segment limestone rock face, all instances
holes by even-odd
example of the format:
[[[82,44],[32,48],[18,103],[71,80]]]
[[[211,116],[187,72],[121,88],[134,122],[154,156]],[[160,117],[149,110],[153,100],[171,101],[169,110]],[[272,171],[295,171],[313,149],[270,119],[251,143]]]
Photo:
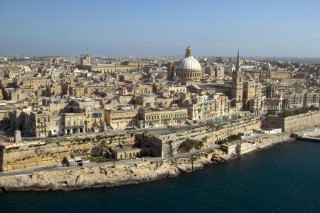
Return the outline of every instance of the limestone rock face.
[[[41,190],[67,190],[80,189],[105,186],[108,187],[129,184],[133,184],[161,179],[174,177],[183,172],[190,172],[194,170],[203,168],[204,165],[219,161],[224,162],[232,158],[234,156],[224,154],[218,150],[213,151],[215,152],[190,158],[180,158],[173,161],[159,161],[153,162],[145,161],[129,164],[113,165],[101,164],[101,165],[88,168],[62,168],[49,171],[42,171],[10,176],[0,176],[0,190],[6,191]],[[279,142],[288,141],[289,138],[289,134],[268,136],[258,143],[262,148]]]
[[[2,167],[3,171],[7,171],[19,169],[23,169],[33,167],[44,165],[56,164],[61,162],[64,157],[69,157],[71,152],[88,152],[92,147],[91,142],[86,144],[58,145],[57,144],[53,145],[54,144],[45,145],[37,147],[22,147],[17,150],[5,150],[4,158]]]
[[[184,159],[171,162],[146,162],[124,165],[111,165],[99,166],[88,168],[66,168],[66,170],[45,171],[33,172],[31,174],[27,174],[11,176],[4,176],[0,177],[0,189],[4,191],[42,190],[67,190],[89,188],[102,186],[106,186],[108,187],[129,184],[133,184],[167,178],[175,177],[182,172],[189,172],[196,169],[202,168],[204,164],[202,163],[210,163],[210,161],[196,160],[191,164],[189,159]]]

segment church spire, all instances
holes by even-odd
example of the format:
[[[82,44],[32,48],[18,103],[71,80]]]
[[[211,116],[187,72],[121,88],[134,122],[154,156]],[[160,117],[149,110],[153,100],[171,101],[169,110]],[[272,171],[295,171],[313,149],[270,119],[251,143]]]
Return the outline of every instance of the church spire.
[[[236,68],[236,72],[240,72],[240,59],[239,48],[238,50],[237,57]]]
[[[241,72],[240,67],[240,52],[238,48],[237,60],[236,67],[236,72]]]

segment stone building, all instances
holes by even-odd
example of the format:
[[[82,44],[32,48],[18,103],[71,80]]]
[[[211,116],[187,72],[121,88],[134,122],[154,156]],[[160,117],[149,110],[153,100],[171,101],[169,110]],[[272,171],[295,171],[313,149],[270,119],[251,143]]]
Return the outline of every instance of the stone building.
[[[224,66],[220,64],[216,65],[215,65],[211,67],[206,67],[205,70],[205,74],[206,74],[212,77],[219,78],[223,78],[224,76]]]
[[[50,113],[46,111],[40,111],[36,112],[31,112],[30,114],[31,118],[30,116],[31,127],[30,127],[32,130],[33,136],[38,137],[48,137],[50,134]]]
[[[87,128],[87,125],[86,125],[84,113],[63,113],[62,116],[62,133],[63,131],[65,135],[70,134],[84,133],[86,128]]]
[[[306,92],[304,95],[303,103],[303,107],[311,107],[309,106],[319,107],[320,96],[318,92]]]
[[[138,121],[138,127],[141,128],[150,128],[159,127],[174,126],[184,124],[188,119],[188,109],[186,108],[178,108],[176,109],[143,109],[139,110]]]
[[[129,148],[113,148],[112,150],[112,154],[113,154],[115,159],[117,160],[121,160],[130,159],[136,158],[141,156],[141,149],[137,148],[131,148],[127,147]]]
[[[0,127],[1,129],[12,128],[14,124],[14,122],[12,114],[14,113],[15,107],[9,104],[2,102],[4,103],[0,103]]]
[[[83,55],[81,55],[80,61],[80,65],[85,66],[90,66],[91,64],[91,57],[87,54]]]
[[[238,51],[237,58],[236,67],[235,71],[232,72],[232,81],[231,86],[232,84],[231,93],[231,104],[234,108],[235,106],[236,111],[242,110],[243,108],[243,82],[244,80],[243,73],[241,70],[240,64],[240,60],[239,49]]]
[[[133,98],[133,103],[139,105],[143,107],[150,108],[157,108],[157,96],[153,94],[135,94]]]
[[[215,119],[221,116],[230,114],[229,113],[229,104],[228,97],[223,95],[224,94],[212,94],[214,95],[209,95],[195,96],[185,103],[184,106],[188,107],[188,116],[190,120],[204,120]]]
[[[128,128],[132,128],[137,125],[137,120],[138,110],[134,109],[132,110],[105,110],[105,118],[107,125],[109,125],[112,129],[119,130]]]
[[[247,110],[248,110],[253,113],[258,113],[260,110],[262,106],[261,107],[262,97],[261,90],[262,86],[260,82],[250,81],[248,81],[243,83],[243,101],[244,109]]]
[[[192,55],[192,50],[190,46],[188,46],[186,50],[186,53],[184,58],[179,61],[176,67],[175,73],[177,77],[179,77],[180,80],[182,84],[192,84],[196,82],[200,82],[202,75],[201,66],[197,59],[195,59]]]
[[[139,85],[130,86],[126,87],[130,90],[128,91],[132,91],[132,93],[145,93],[149,94],[153,92],[153,85],[151,84],[137,84]]]
[[[286,93],[282,94],[283,100],[283,106],[282,104],[283,109],[298,108],[304,107],[303,106],[304,94],[299,92],[294,92],[290,93]]]

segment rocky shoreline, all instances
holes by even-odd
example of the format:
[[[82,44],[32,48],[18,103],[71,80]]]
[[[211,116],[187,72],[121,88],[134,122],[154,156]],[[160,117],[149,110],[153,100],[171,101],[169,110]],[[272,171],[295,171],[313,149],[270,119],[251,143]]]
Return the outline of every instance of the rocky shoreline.
[[[175,177],[182,173],[191,172],[195,170],[201,169],[206,165],[221,162],[225,162],[240,156],[234,155],[230,155],[222,154],[219,150],[212,153],[202,154],[192,158],[180,158],[173,161],[145,161],[124,165],[107,165],[88,168],[83,167],[81,168],[62,170],[50,171],[39,171],[21,175],[0,176],[0,191],[8,192],[9,191],[51,191],[62,190],[66,191],[100,187],[109,187],[140,183]],[[257,150],[266,148],[271,146],[271,145],[288,141],[293,141],[288,134],[284,134],[274,137],[270,137],[263,141],[259,142],[260,146]]]

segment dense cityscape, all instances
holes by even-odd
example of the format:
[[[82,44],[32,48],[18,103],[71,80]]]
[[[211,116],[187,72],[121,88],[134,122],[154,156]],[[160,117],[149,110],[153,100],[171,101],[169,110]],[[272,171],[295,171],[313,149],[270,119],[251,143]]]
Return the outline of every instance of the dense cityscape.
[[[136,212],[318,212],[320,208],[319,181],[320,103],[320,59],[319,4],[318,0],[298,1],[206,1],[113,1],[70,2],[58,0],[54,2],[13,0],[0,2],[1,30],[0,71],[0,212],[99,212],[103,211]]]
[[[241,56],[239,49],[235,58],[216,57],[212,58],[199,57],[197,60],[192,54],[192,47],[187,45],[184,58],[115,58],[93,57],[87,53],[77,57],[1,57],[1,64],[1,135],[2,139],[1,148],[2,170],[7,171],[45,165],[64,166],[72,164],[81,165],[85,162],[117,161],[147,157],[158,157],[162,159],[177,158],[193,149],[199,152],[209,148],[217,149],[217,144],[221,145],[220,150],[228,149],[232,139],[247,139],[239,143],[243,151],[252,151],[256,146],[255,142],[245,145],[249,138],[257,138],[260,133],[270,134],[293,131],[300,128],[290,128],[280,122],[270,122],[267,116],[276,115],[283,117],[317,110],[319,106],[319,79],[320,65],[286,61],[270,60],[253,61]],[[45,157],[31,156],[10,158],[10,151],[50,147],[69,140],[68,150],[53,152],[50,157],[44,153]],[[80,144],[88,145],[84,148],[75,148]],[[227,133],[216,133],[221,129],[225,129]],[[112,140],[113,137],[119,137],[124,134],[120,140]],[[229,126],[240,121],[236,128]],[[244,126],[238,125],[245,120]],[[187,136],[181,139],[180,134]],[[166,138],[171,134],[175,136]]]

